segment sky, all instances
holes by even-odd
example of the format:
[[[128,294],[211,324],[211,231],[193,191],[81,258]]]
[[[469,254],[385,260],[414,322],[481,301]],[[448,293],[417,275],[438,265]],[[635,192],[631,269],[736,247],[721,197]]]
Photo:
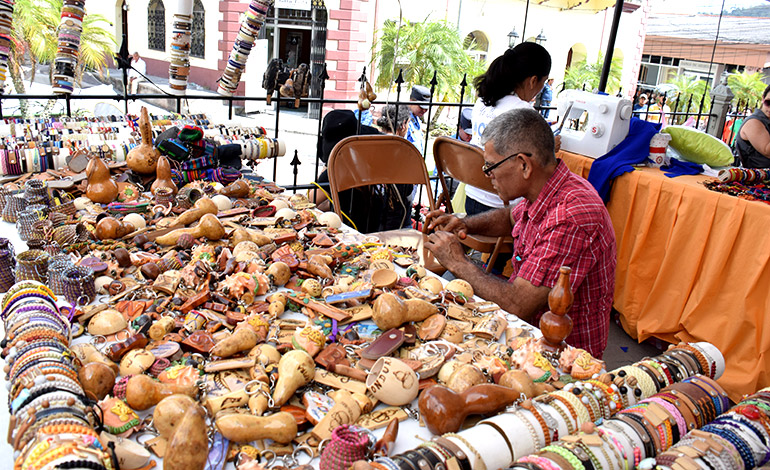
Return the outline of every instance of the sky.
[[[658,13],[706,13],[719,14],[722,4],[722,0],[656,0],[653,6],[653,12]],[[729,11],[738,7],[748,7],[770,3],[766,0],[725,0],[725,11]]]

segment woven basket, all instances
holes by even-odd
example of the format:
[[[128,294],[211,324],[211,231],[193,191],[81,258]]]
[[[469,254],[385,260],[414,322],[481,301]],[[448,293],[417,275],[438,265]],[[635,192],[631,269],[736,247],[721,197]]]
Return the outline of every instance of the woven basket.
[[[28,247],[30,241],[38,240],[45,242],[51,239],[53,228],[53,223],[49,220],[38,220],[32,224],[32,229],[28,243]]]
[[[77,213],[74,202],[75,198],[69,193],[61,191],[56,191],[54,194],[54,198],[53,203],[51,207],[51,213],[55,212],[64,214],[69,217],[73,217]]]
[[[36,222],[44,221],[45,216],[44,212],[31,206],[19,212],[17,216],[16,227],[20,237],[23,241],[27,241],[32,238],[33,226]]]
[[[64,225],[55,228],[52,235],[52,240],[62,247],[64,247],[70,244],[86,241],[89,235],[85,225],[79,223],[77,224]]]
[[[46,282],[47,276],[48,260],[51,258],[49,254],[40,250],[29,250],[16,255],[17,264],[16,275],[16,281],[30,280],[34,280],[42,283]]]
[[[62,281],[63,283],[64,296],[69,302],[84,306],[94,300],[96,294],[94,280],[94,272],[91,268],[84,266],[71,266],[65,270]]]
[[[5,206],[7,197],[11,195],[13,193],[9,189],[3,186],[4,187],[0,187],[0,213],[1,215],[3,211]]]
[[[35,249],[36,250],[43,250],[43,252],[46,245],[46,241],[37,239],[31,239],[27,241],[27,248],[31,250]]]
[[[15,252],[13,244],[6,238],[0,238],[0,293],[7,292],[15,283]]]
[[[70,220],[70,216],[60,211],[52,211],[49,215],[48,219],[50,220],[54,227],[58,227],[67,224]]]
[[[48,193],[48,186],[46,181],[30,179],[26,181],[24,187],[24,198],[28,201],[33,204],[39,203],[48,206],[50,202],[50,199]]]
[[[48,264],[48,285],[57,296],[64,296],[64,277],[65,273],[73,264],[68,255],[60,254],[51,257]]]
[[[2,214],[4,222],[16,223],[17,219],[18,213],[26,207],[28,203],[24,198],[23,194],[15,194],[7,197],[5,206]]]

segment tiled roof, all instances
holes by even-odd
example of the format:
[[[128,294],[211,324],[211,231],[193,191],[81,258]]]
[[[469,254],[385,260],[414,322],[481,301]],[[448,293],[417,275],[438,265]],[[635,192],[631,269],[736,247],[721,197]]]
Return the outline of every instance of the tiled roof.
[[[663,36],[690,39],[709,40],[713,41],[716,35],[719,16],[715,15],[654,14],[649,17],[646,35]],[[718,39],[723,42],[766,44],[770,50],[770,18],[723,16]]]

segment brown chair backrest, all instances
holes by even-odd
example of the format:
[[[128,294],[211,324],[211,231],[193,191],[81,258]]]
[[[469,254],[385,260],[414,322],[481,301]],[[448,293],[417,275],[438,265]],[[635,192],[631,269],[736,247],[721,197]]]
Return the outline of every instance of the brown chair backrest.
[[[458,181],[495,194],[497,193],[490,180],[481,169],[484,163],[483,150],[476,146],[452,138],[441,136],[434,141],[433,152],[437,173],[443,191],[439,199],[445,198],[447,204],[451,209],[451,203],[448,197],[449,191],[444,177],[451,177]]]
[[[356,187],[379,184],[422,184],[430,192],[430,183],[423,157],[414,145],[402,137],[390,135],[366,135],[349,137],[342,140],[333,148],[328,161],[328,172],[335,212],[340,215],[339,192]],[[432,211],[435,207],[433,198],[429,196],[428,201]]]

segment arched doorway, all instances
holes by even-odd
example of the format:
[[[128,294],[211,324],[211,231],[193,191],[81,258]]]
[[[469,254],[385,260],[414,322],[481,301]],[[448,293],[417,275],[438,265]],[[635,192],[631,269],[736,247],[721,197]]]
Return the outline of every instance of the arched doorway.
[[[479,61],[485,61],[489,50],[489,41],[487,35],[481,31],[476,30],[466,34],[463,45],[465,50],[475,59]]]
[[[115,31],[115,38],[117,42],[117,46],[121,47],[124,38],[128,39],[128,30],[127,13],[128,11],[127,0],[117,0],[115,4],[115,15],[116,21],[114,25]]]
[[[565,67],[565,72],[574,64],[576,65],[587,60],[587,50],[585,45],[581,43],[575,43],[570,49],[568,53],[566,62]]]

